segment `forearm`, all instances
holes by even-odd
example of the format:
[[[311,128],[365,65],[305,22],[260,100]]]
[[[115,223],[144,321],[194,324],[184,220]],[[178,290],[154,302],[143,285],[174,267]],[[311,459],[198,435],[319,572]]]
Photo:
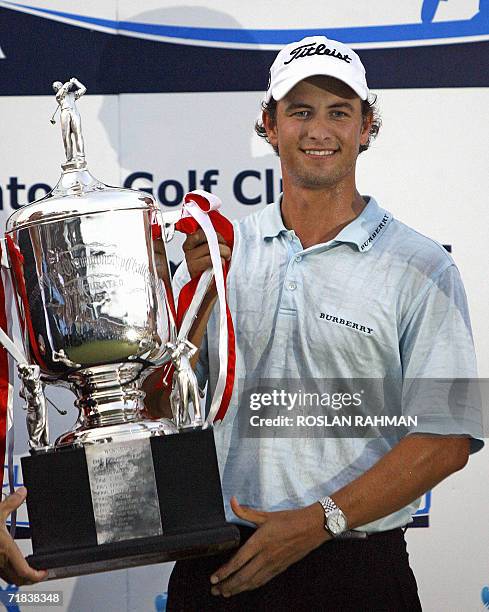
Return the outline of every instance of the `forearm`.
[[[331,497],[347,517],[351,529],[389,515],[412,502],[452,473],[462,468],[467,462],[469,450],[469,439],[465,437],[417,435],[410,435],[405,438],[371,468],[358,478],[336,492]]]
[[[217,293],[215,289],[215,285],[214,284],[203,300],[202,304],[195,322],[191,328],[189,334],[189,339],[191,343],[195,345],[198,349],[197,351],[191,360],[192,367],[195,369],[198,362],[200,351],[210,315],[214,307],[217,297]]]
[[[161,382],[163,374],[163,368],[158,368],[147,377],[142,384],[142,389],[145,393],[144,404],[145,411],[151,418],[172,418],[169,396],[171,390],[165,386],[161,387]]]

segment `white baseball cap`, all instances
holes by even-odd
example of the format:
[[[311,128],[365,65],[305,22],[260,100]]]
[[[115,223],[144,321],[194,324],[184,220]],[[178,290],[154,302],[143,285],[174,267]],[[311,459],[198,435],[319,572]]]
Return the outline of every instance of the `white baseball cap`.
[[[279,52],[270,69],[270,80],[264,101],[269,102],[272,97],[277,101],[283,98],[298,82],[311,76],[322,75],[333,77],[347,84],[363,100],[367,99],[369,92],[366,80],[366,74],[365,69],[358,55],[343,43],[329,39],[324,36],[312,36],[287,45]]]

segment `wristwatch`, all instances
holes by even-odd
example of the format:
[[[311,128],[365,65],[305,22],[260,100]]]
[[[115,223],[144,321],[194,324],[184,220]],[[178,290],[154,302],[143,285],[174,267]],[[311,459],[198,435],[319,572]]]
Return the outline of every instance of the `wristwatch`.
[[[318,500],[323,508],[325,517],[324,523],[324,527],[332,536],[334,538],[348,531],[348,524],[346,516],[330,497],[326,497]]]

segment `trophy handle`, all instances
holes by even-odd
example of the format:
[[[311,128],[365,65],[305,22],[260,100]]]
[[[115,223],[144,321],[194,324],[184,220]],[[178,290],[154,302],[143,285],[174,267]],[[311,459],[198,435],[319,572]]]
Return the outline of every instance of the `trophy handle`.
[[[164,299],[166,303],[169,326],[169,340],[165,345],[165,354],[153,364],[157,366],[170,362],[174,369],[170,402],[175,424],[180,429],[185,426],[202,427],[203,421],[200,406],[200,396],[197,379],[190,363],[190,359],[197,349],[188,339],[192,326],[197,318],[207,291],[214,277],[212,267],[204,272],[199,280],[195,293],[179,327],[178,328],[173,315],[176,311],[176,304],[173,302],[174,308],[170,307],[169,300],[173,300],[172,292],[165,291]],[[175,224],[182,218],[182,209],[163,213],[159,211],[156,216],[156,224],[160,226],[156,228],[155,237],[161,238],[165,243],[170,241],[173,237],[175,232]],[[194,418],[192,422],[189,415],[189,407],[192,403],[194,410]],[[171,372],[167,368],[166,375]]]
[[[29,447],[34,450],[49,446],[49,439],[46,400],[40,374],[40,367],[37,365],[32,365],[24,363],[19,363],[17,367],[22,386],[20,394],[26,401],[26,408],[27,412],[26,421],[29,438]]]
[[[45,397],[39,366],[28,364],[25,356],[21,349],[17,346],[4,330],[0,326],[0,344],[11,356],[17,363],[18,374],[21,381],[22,387],[20,394],[26,401],[27,418],[26,416],[29,438],[29,445],[31,449],[38,449],[44,447],[49,446],[48,423],[47,415],[46,400],[62,415],[66,415],[67,411],[59,409],[52,401]],[[7,268],[3,263],[2,267]]]
[[[203,418],[200,406],[200,394],[197,379],[190,363],[190,359],[198,349],[187,339],[194,322],[198,317],[199,310],[209,287],[214,277],[213,269],[207,269],[202,275],[197,286],[196,291],[182,321],[176,340],[166,343],[165,347],[170,355],[171,361],[174,367],[173,384],[170,396],[170,402],[175,424],[180,428],[190,424],[194,428],[203,426]],[[194,413],[194,419],[190,422],[189,409],[189,403],[193,403]]]
[[[46,400],[41,380],[40,369],[39,365],[34,365],[28,364],[26,359],[22,352],[5,332],[0,327],[0,343],[7,351],[17,363],[17,368],[22,387],[20,394],[26,401],[26,405],[27,415],[26,419],[29,438],[29,445],[31,449],[37,449],[49,446],[48,424],[47,415]],[[61,414],[64,412],[58,410]]]
[[[177,341],[182,342],[187,338],[210,282],[215,278],[219,309],[219,353],[220,361],[219,374],[207,417],[203,424],[203,428],[208,427],[217,420],[222,420],[229,405],[235,376],[235,351],[228,346],[234,342],[234,330],[226,298],[225,278],[229,267],[229,262],[222,266],[217,235],[218,227],[220,232],[231,245],[234,241],[234,231],[231,222],[216,212],[221,205],[220,199],[211,193],[200,190],[194,190],[185,196],[182,210],[166,214],[164,220],[168,223],[173,223],[180,218],[183,223],[177,228],[187,235],[199,228],[203,231],[208,242],[212,266],[211,270],[202,274],[195,288],[194,280],[187,284],[189,291],[185,297],[188,307],[183,320],[178,326],[179,330]]]

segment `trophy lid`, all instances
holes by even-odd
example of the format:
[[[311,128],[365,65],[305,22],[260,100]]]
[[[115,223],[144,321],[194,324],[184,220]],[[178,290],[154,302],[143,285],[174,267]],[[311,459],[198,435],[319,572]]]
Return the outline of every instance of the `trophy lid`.
[[[6,233],[32,226],[88,214],[131,209],[159,209],[151,195],[141,191],[108,186],[95,179],[86,169],[67,172],[64,172],[55,188],[44,197],[24,206],[16,211],[8,218],[6,226]]]
[[[63,84],[59,80],[52,83],[56,94],[57,108],[51,119],[52,125],[57,122],[53,119],[59,109],[61,116],[61,123],[64,128],[62,132],[66,157],[66,161],[61,166],[63,171],[57,184],[52,191],[42,198],[24,206],[12,214],[7,220],[6,229],[7,233],[23,228],[88,214],[93,214],[110,211],[133,209],[151,209],[158,210],[158,206],[150,194],[140,191],[109,186],[96,179],[88,170],[85,155],[84,141],[81,126],[81,118],[75,102],[86,92],[86,87],[75,77]]]

